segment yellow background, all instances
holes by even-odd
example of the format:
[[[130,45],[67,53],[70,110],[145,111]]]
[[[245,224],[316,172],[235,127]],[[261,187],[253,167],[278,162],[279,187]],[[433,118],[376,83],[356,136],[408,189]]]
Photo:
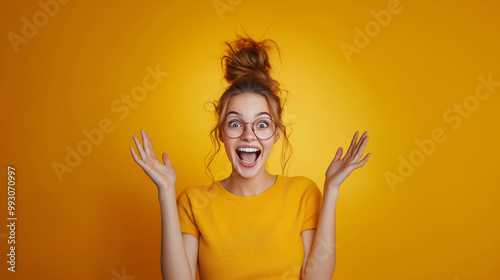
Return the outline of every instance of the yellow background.
[[[132,158],[128,146],[135,146],[132,139],[142,128],[150,134],[157,154],[168,152],[178,176],[177,193],[189,186],[204,184],[211,179],[204,173],[204,158],[210,149],[208,133],[214,120],[203,104],[218,97],[225,87],[220,66],[225,41],[234,39],[234,31],[276,40],[282,52],[282,61],[273,55],[274,75],[289,92],[285,118],[292,124],[293,161],[288,174],[306,176],[314,180],[322,191],[324,173],[339,146],[347,149],[354,132],[368,130],[370,138],[365,153],[373,153],[365,167],[354,171],[342,186],[337,208],[337,263],[333,279],[500,279],[500,247],[498,158],[500,86],[493,87],[489,98],[473,103],[479,75],[500,82],[499,1],[400,1],[398,13],[393,13],[389,23],[371,31],[370,41],[347,59],[340,46],[342,42],[355,46],[356,29],[375,28],[373,14],[396,3],[388,0],[368,1],[219,1],[231,8],[218,13],[212,1],[68,1],[43,24],[43,15],[36,19],[41,26],[33,36],[14,48],[8,34],[21,36],[25,17],[30,21],[43,10],[37,1],[3,1],[1,11],[1,161],[3,182],[7,182],[7,165],[16,167],[16,257],[16,273],[7,272],[7,187],[0,192],[1,209],[0,238],[1,279],[118,279],[120,274],[142,279],[160,279],[160,212],[156,187]],[[73,149],[87,139],[81,131],[98,129],[100,121],[110,119],[114,129],[103,137],[82,160],[59,180],[52,165],[55,161],[65,165],[68,147]],[[125,117],[111,109],[111,104],[140,85],[147,74],[146,66],[170,73]],[[441,129],[447,138],[415,166],[412,174],[391,185],[386,178],[388,172],[397,175],[402,160],[420,154],[416,141],[431,138],[434,129]],[[450,122],[443,115],[465,100],[473,107],[466,118],[454,113],[455,121]],[[220,179],[228,174],[229,167],[223,151],[214,169]],[[270,160],[270,172],[279,173],[279,144]],[[456,118],[463,121],[453,130]]]

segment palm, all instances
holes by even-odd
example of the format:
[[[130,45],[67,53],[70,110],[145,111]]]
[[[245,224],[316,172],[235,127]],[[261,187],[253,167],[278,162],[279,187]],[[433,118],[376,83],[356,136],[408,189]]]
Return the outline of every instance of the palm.
[[[342,148],[340,147],[337,151],[335,156],[328,168],[326,172],[325,187],[338,188],[343,181],[350,175],[353,170],[363,166],[367,161],[371,154],[372,153],[367,154],[361,161],[357,162],[361,157],[363,153],[364,149],[369,138],[366,131],[360,138],[359,142],[357,142],[359,131],[357,131],[352,139],[351,144],[344,158],[340,159],[342,155]]]
[[[133,137],[140,155],[141,159],[139,159],[132,147],[130,147],[133,158],[136,163],[141,166],[141,167],[152,180],[158,186],[159,190],[168,189],[175,184],[176,176],[175,172],[168,156],[165,152],[162,156],[164,163],[163,165],[156,157],[149,135],[142,130],[141,131],[143,142],[144,148],[140,143],[136,136]]]

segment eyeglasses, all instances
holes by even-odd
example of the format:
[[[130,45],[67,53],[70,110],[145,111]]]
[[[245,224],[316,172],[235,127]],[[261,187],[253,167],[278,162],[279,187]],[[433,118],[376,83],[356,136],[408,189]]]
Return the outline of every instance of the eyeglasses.
[[[260,118],[256,119],[253,123],[249,122],[245,122],[241,117],[233,116],[229,116],[221,123],[224,133],[230,138],[238,138],[242,136],[246,130],[246,124],[248,123],[252,124],[252,129],[257,138],[262,140],[266,140],[272,137],[275,133],[277,125],[275,123],[272,119],[265,117]]]

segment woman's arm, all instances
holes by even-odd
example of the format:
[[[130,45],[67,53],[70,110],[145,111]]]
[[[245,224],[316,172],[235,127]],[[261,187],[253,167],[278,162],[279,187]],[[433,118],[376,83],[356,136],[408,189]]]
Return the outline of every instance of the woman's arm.
[[[323,194],[323,202],[315,236],[306,264],[305,268],[301,273],[301,280],[329,280],[333,277],[336,259],[336,239],[335,222],[336,206],[339,193],[340,184],[350,175],[353,170],[363,166],[367,161],[371,154],[370,152],[360,161],[358,162],[362,155],[368,139],[367,132],[363,134],[358,142],[358,132],[354,135],[349,148],[343,159],[340,159],[342,155],[342,148],[338,149],[334,158],[327,170]]]
[[[318,224],[310,252],[306,264],[305,269],[301,271],[301,280],[316,279],[314,280],[326,279],[330,280],[333,275],[335,266],[336,258],[335,215],[336,203],[337,203],[338,193],[333,190],[327,191],[325,189],[323,196],[323,201],[318,223]]]
[[[172,191],[159,192],[158,197],[160,202],[161,214],[161,271],[164,279],[181,280],[194,280],[196,276],[196,261],[194,260],[188,261],[188,255],[197,257],[198,249],[198,238],[184,238],[181,232],[176,201],[175,189],[173,186]],[[196,249],[196,252],[186,252],[185,248],[192,248]],[[194,276],[193,273],[193,266],[194,268]],[[190,244],[194,242],[197,244]],[[189,244],[186,242],[192,242]]]
[[[135,150],[130,146],[131,153],[134,160],[145,172],[148,175],[158,188],[158,194],[161,210],[161,226],[162,230],[161,239],[161,271],[164,279],[173,280],[195,280],[196,273],[193,275],[187,255],[194,259],[196,248],[196,256],[198,248],[195,246],[198,241],[191,238],[183,238],[180,228],[176,199],[175,187],[176,175],[167,153],[162,153],[163,164],[157,159],[152,144],[150,136],[141,129],[143,144],[140,143],[138,137],[133,136],[140,158],[136,155]],[[184,241],[188,242],[186,248],[191,248],[188,255],[185,249]],[[197,262],[194,262],[195,267]]]

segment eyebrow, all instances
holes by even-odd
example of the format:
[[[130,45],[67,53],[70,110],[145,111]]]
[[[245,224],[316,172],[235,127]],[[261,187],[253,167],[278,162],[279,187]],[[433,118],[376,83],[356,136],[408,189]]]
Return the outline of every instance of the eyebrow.
[[[261,112],[257,113],[255,117],[257,117],[261,115],[267,114],[270,118],[271,117],[269,113],[265,112]],[[241,116],[238,112],[234,111],[231,111],[227,113],[226,116],[228,116],[230,114],[235,114],[239,116]]]

